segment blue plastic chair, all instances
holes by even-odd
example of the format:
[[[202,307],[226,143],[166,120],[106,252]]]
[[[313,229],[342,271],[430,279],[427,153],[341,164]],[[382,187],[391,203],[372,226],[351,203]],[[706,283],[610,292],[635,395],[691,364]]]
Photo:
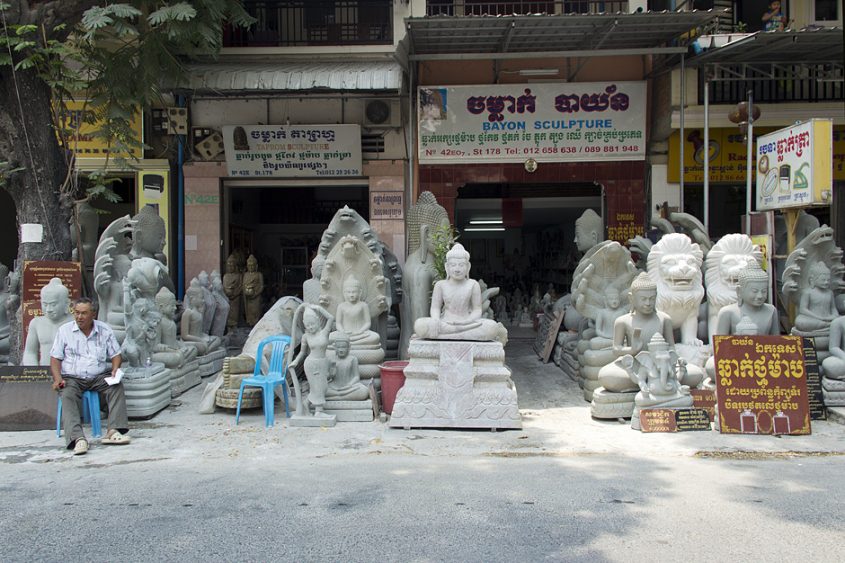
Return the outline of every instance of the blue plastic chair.
[[[265,418],[265,426],[271,428],[274,424],[274,387],[281,385],[282,387],[286,417],[290,417],[288,389],[286,382],[286,372],[287,354],[291,341],[291,337],[286,335],[279,335],[265,338],[259,344],[256,357],[256,361],[253,376],[242,379],[239,391],[236,416],[236,425],[238,424],[244,390],[245,386],[261,387],[263,395],[263,407]],[[265,345],[272,345],[268,373],[261,374],[261,367]]]
[[[93,437],[101,437],[101,427],[100,410],[99,393],[95,391],[89,390],[82,393],[82,406],[83,422],[90,422]],[[62,423],[62,399],[60,394],[58,398],[57,411],[57,437],[61,437]]]

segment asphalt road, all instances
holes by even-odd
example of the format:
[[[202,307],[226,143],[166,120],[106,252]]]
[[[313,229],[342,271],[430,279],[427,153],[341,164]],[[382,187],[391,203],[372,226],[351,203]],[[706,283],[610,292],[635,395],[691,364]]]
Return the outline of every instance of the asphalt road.
[[[2,501],[0,539],[5,561],[242,561],[295,560],[309,561],[626,561],[657,560],[840,560],[843,541],[841,484],[845,481],[845,464],[840,456],[782,457],[761,456],[757,459],[667,457],[656,459],[600,455],[430,457],[396,454],[353,453],[312,458],[233,458],[227,461],[139,459],[132,463],[75,465],[73,458],[48,464],[6,463],[0,466]]]

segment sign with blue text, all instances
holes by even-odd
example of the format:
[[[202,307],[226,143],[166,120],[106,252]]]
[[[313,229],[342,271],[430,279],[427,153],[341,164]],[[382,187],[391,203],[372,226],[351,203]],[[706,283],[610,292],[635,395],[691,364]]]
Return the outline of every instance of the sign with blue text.
[[[452,86],[448,87],[426,86],[418,89],[418,142],[420,163],[521,162],[531,159],[537,162],[564,162],[641,160],[645,159],[646,127],[646,82],[601,82],[597,83],[560,83]]]
[[[226,126],[222,128],[226,161],[229,177],[306,177],[311,178],[356,177],[362,175],[361,133],[359,125],[255,125],[251,126]]]

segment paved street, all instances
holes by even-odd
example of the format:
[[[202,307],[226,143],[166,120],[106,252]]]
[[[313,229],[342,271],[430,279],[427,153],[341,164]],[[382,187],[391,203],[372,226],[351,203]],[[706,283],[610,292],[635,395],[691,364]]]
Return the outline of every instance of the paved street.
[[[288,428],[281,418],[274,429],[264,430],[260,411],[248,414],[236,428],[231,414],[195,415],[200,387],[188,392],[152,420],[136,422],[131,446],[108,448],[95,442],[88,455],[75,458],[63,450],[54,432],[0,433],[0,542],[5,548],[5,560],[211,560],[400,561],[667,560],[836,560],[843,541],[841,483],[845,482],[845,426],[830,422],[814,423],[812,437],[722,436],[717,433],[640,434],[619,423],[593,421],[574,384],[553,365],[540,365],[530,348],[530,340],[516,337],[508,346],[508,362],[514,370],[525,427],[521,432],[393,430],[380,423],[342,424],[332,429]]]

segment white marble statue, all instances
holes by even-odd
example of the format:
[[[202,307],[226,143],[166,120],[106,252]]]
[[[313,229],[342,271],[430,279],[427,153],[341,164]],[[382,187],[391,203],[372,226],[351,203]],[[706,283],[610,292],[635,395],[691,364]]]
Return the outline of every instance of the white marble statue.
[[[604,231],[602,218],[596,212],[591,209],[587,209],[582,214],[575,222],[575,237],[574,241],[578,250],[582,253],[586,253],[590,249],[604,240]]]
[[[507,331],[502,324],[482,317],[481,291],[478,282],[468,277],[471,267],[469,254],[459,242],[446,253],[446,265],[447,279],[439,281],[434,286],[429,317],[425,317],[417,320],[414,327],[416,336],[423,339],[497,341],[504,345],[507,341]]]
[[[739,297],[739,279],[742,272],[753,264],[762,267],[762,253],[759,246],[753,244],[749,236],[744,234],[729,234],[722,237],[711,249],[707,254],[705,262],[705,282],[708,306],[708,335],[712,342],[712,337],[716,332],[717,318],[722,308],[735,303]]]
[[[30,322],[23,350],[22,365],[31,366],[50,366],[50,353],[57,330],[62,325],[73,320],[70,310],[69,291],[59,278],[53,278],[40,290],[42,316],[34,317]]]

